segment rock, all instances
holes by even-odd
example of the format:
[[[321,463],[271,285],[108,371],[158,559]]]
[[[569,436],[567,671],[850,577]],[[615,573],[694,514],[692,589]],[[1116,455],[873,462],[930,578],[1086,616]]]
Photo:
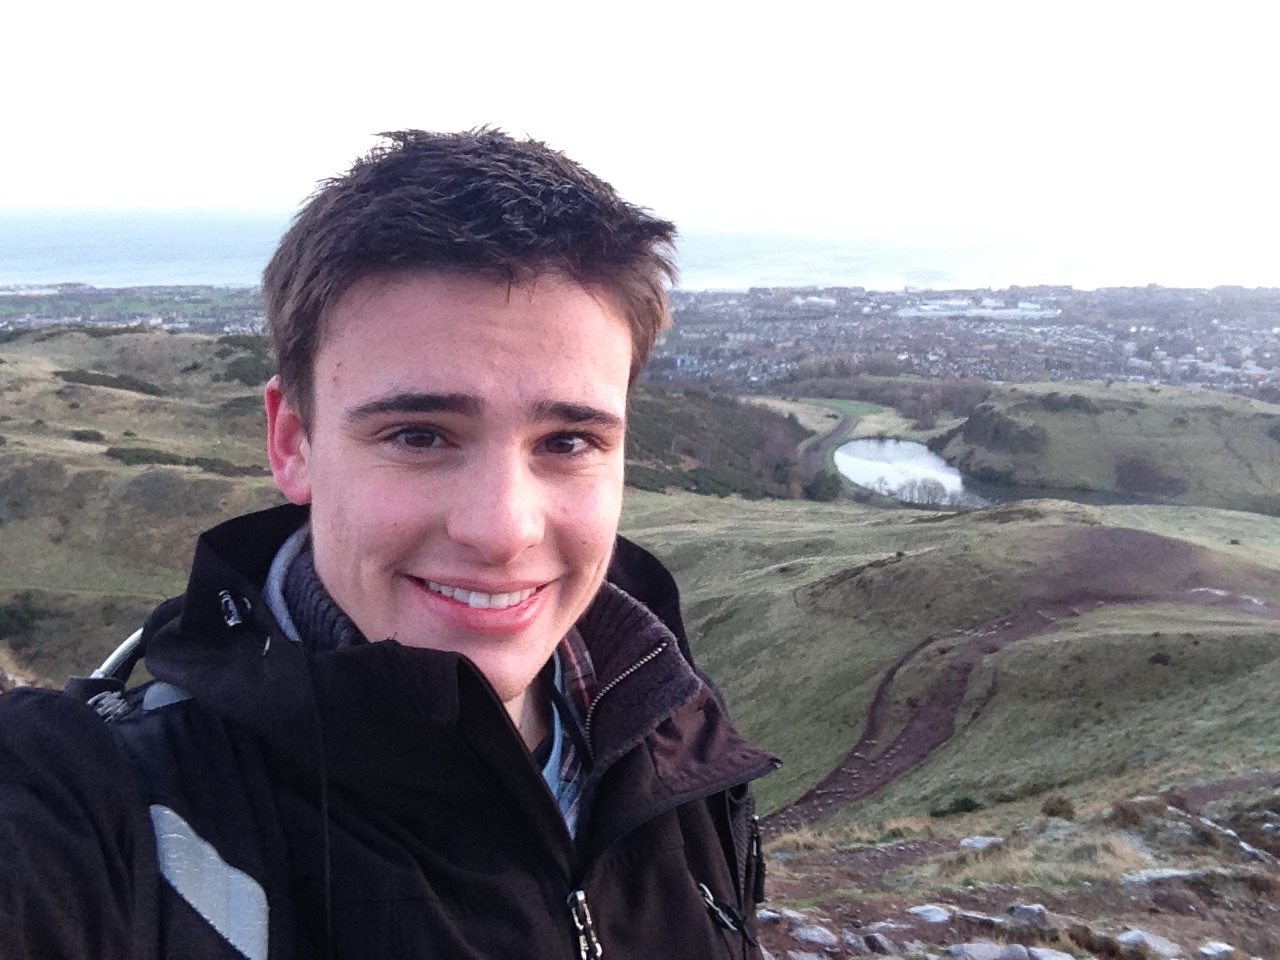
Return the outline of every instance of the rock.
[[[983,851],[995,846],[1003,844],[1004,842],[1003,838],[990,836],[970,836],[962,839],[959,844],[961,848],[979,851]]]
[[[814,924],[809,924],[795,927],[791,931],[792,937],[801,943],[810,944],[826,948],[838,946],[839,941],[835,934],[824,927]]]
[[[1047,842],[1058,842],[1065,839],[1077,830],[1076,825],[1071,821],[1058,817],[1047,817],[1040,837]]]
[[[1000,960],[1004,946],[986,941],[975,942],[952,945],[949,949],[950,955],[957,960]]]
[[[768,908],[758,908],[756,914],[756,918],[759,923],[774,923],[781,919],[781,915],[778,911]]]
[[[862,936],[851,932],[846,931],[841,933],[841,939],[851,953],[857,956],[862,956],[872,953]]]
[[[1031,960],[1074,960],[1072,955],[1054,949],[1038,947],[1033,947],[1028,949],[1028,954]]]
[[[786,955],[788,960],[826,960],[823,954],[819,953],[803,951],[793,951],[789,950]]]
[[[929,904],[908,908],[907,912],[929,923],[937,924],[948,923],[952,917],[952,911],[942,906]]]
[[[1183,879],[1196,876],[1198,872],[1191,870],[1168,868],[1153,868],[1129,872],[1121,875],[1118,881],[1122,884],[1144,883],[1172,879]]]
[[[886,937],[879,933],[869,933],[864,939],[867,946],[872,953],[888,955],[896,953],[897,949],[896,945]]]
[[[1041,904],[1035,903],[1033,904],[1014,904],[1007,908],[1006,913],[1015,921],[1021,924],[1038,928],[1048,927],[1048,910]]]
[[[1272,859],[1270,855],[1264,851],[1251,845],[1241,840],[1239,844],[1240,849],[1252,860],[1259,861],[1268,861]]]
[[[996,928],[1002,926],[1005,922],[1003,918],[991,916],[975,911],[959,911],[956,915],[957,919],[973,923],[984,928]]]
[[[808,917],[801,912],[785,908],[780,908],[778,912],[782,918],[793,924],[803,924],[808,923]]]
[[[776,960],[770,951],[762,947],[761,950],[761,954],[762,960]]]
[[[909,926],[891,921],[877,921],[867,926],[865,930],[872,931],[882,931],[905,930],[910,929]]]
[[[1117,943],[1126,947],[1144,947],[1148,952],[1156,957],[1172,959],[1181,956],[1182,950],[1180,946],[1164,938],[1140,929],[1135,928],[1125,931],[1115,938]]]
[[[998,956],[1000,960],[1029,960],[1029,954],[1027,948],[1021,944],[1010,944],[1003,947]]]
[[[1235,960],[1243,955],[1229,944],[1218,941],[1209,941],[1199,947],[1195,955],[1198,960]]]

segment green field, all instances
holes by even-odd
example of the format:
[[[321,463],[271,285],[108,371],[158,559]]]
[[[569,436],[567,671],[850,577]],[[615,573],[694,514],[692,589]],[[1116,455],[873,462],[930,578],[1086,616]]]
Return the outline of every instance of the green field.
[[[781,499],[752,500],[630,490],[624,508],[624,531],[667,561],[681,585],[693,644],[701,664],[718,681],[742,730],[784,759],[785,767],[762,782],[758,796],[765,811],[788,804],[836,769],[862,735],[877,688],[894,662],[922,644],[885,689],[882,738],[887,747],[949,678],[981,632],[1021,611],[1070,608],[1072,590],[1092,600],[1022,639],[975,655],[951,738],[898,779],[832,815],[830,824],[924,815],[968,797],[987,812],[1023,816],[1048,791],[1066,792],[1079,802],[1280,762],[1280,637],[1270,611],[1280,602],[1280,518],[1203,506],[1089,507],[1057,501],[1022,502],[981,511],[933,514]],[[0,639],[18,663],[53,681],[90,668],[139,624],[153,603],[181,589],[196,532],[222,519],[280,500],[269,476],[226,476],[217,465],[263,466],[258,398],[236,375],[262,360],[254,343],[162,334],[99,336],[68,332],[14,337],[1,344],[0,437]],[[703,395],[644,398],[675,430],[665,436],[650,426],[636,432],[638,456],[678,469],[698,446],[751,474],[755,425],[789,420],[743,417],[733,400]],[[189,466],[126,463],[105,454],[114,445],[171,454]],[[1192,416],[1178,398],[1162,413],[1162,395],[1149,394],[1133,418]],[[792,456],[800,436],[789,425],[770,441]],[[57,376],[75,370],[147,383],[161,392],[134,389],[135,381]],[[868,404],[823,406],[824,410],[875,417]],[[1193,459],[1179,447],[1183,469],[1225,469]],[[1221,590],[1231,603],[1206,605]]]

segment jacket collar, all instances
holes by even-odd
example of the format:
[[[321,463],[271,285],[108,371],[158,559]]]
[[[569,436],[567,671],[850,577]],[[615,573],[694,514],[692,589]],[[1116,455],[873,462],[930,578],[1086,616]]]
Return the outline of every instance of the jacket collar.
[[[226,522],[200,537],[180,615],[147,627],[147,662],[153,676],[189,691],[205,708],[258,734],[277,761],[307,777],[322,769],[332,785],[378,795],[384,804],[410,803],[424,792],[466,793],[458,774],[480,751],[497,767],[537,774],[496,695],[469,661],[455,653],[409,648],[387,640],[309,656],[283,635],[260,592],[278,547],[307,519],[307,509],[288,505]],[[653,755],[658,784],[683,793],[767,763],[773,758],[746,743],[727,722],[717,696],[690,664],[675,582],[655,557],[620,537],[606,583],[578,624],[591,653],[600,686],[589,717],[594,779],[646,737],[666,745]],[[732,740],[732,766],[688,765],[689,750],[677,748],[714,714],[716,738]]]

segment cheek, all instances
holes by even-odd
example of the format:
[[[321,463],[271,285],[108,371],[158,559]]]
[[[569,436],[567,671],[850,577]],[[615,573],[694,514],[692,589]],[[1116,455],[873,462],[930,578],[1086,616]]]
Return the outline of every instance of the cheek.
[[[566,537],[577,555],[575,559],[588,575],[602,577],[611,556],[619,525],[622,495],[620,490],[608,485],[574,498],[566,507],[562,516]]]

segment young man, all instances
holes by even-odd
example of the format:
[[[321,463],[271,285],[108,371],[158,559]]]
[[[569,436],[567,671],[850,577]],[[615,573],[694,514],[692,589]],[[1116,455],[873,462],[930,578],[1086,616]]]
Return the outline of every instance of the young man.
[[[109,680],[95,685],[94,710],[67,695],[24,691],[0,697],[0,958],[546,958],[737,958],[758,956],[751,925],[762,871],[747,785],[777,763],[734,732],[714,691],[690,664],[673,580],[653,557],[618,537],[628,391],[664,324],[672,226],[620,200],[610,187],[546,146],[485,131],[456,135],[404,132],[317,192],[284,238],[263,279],[278,374],[265,388],[270,466],[290,505],[228,522],[200,538],[186,595],[159,606],[142,634],[153,683],[123,696]]]

